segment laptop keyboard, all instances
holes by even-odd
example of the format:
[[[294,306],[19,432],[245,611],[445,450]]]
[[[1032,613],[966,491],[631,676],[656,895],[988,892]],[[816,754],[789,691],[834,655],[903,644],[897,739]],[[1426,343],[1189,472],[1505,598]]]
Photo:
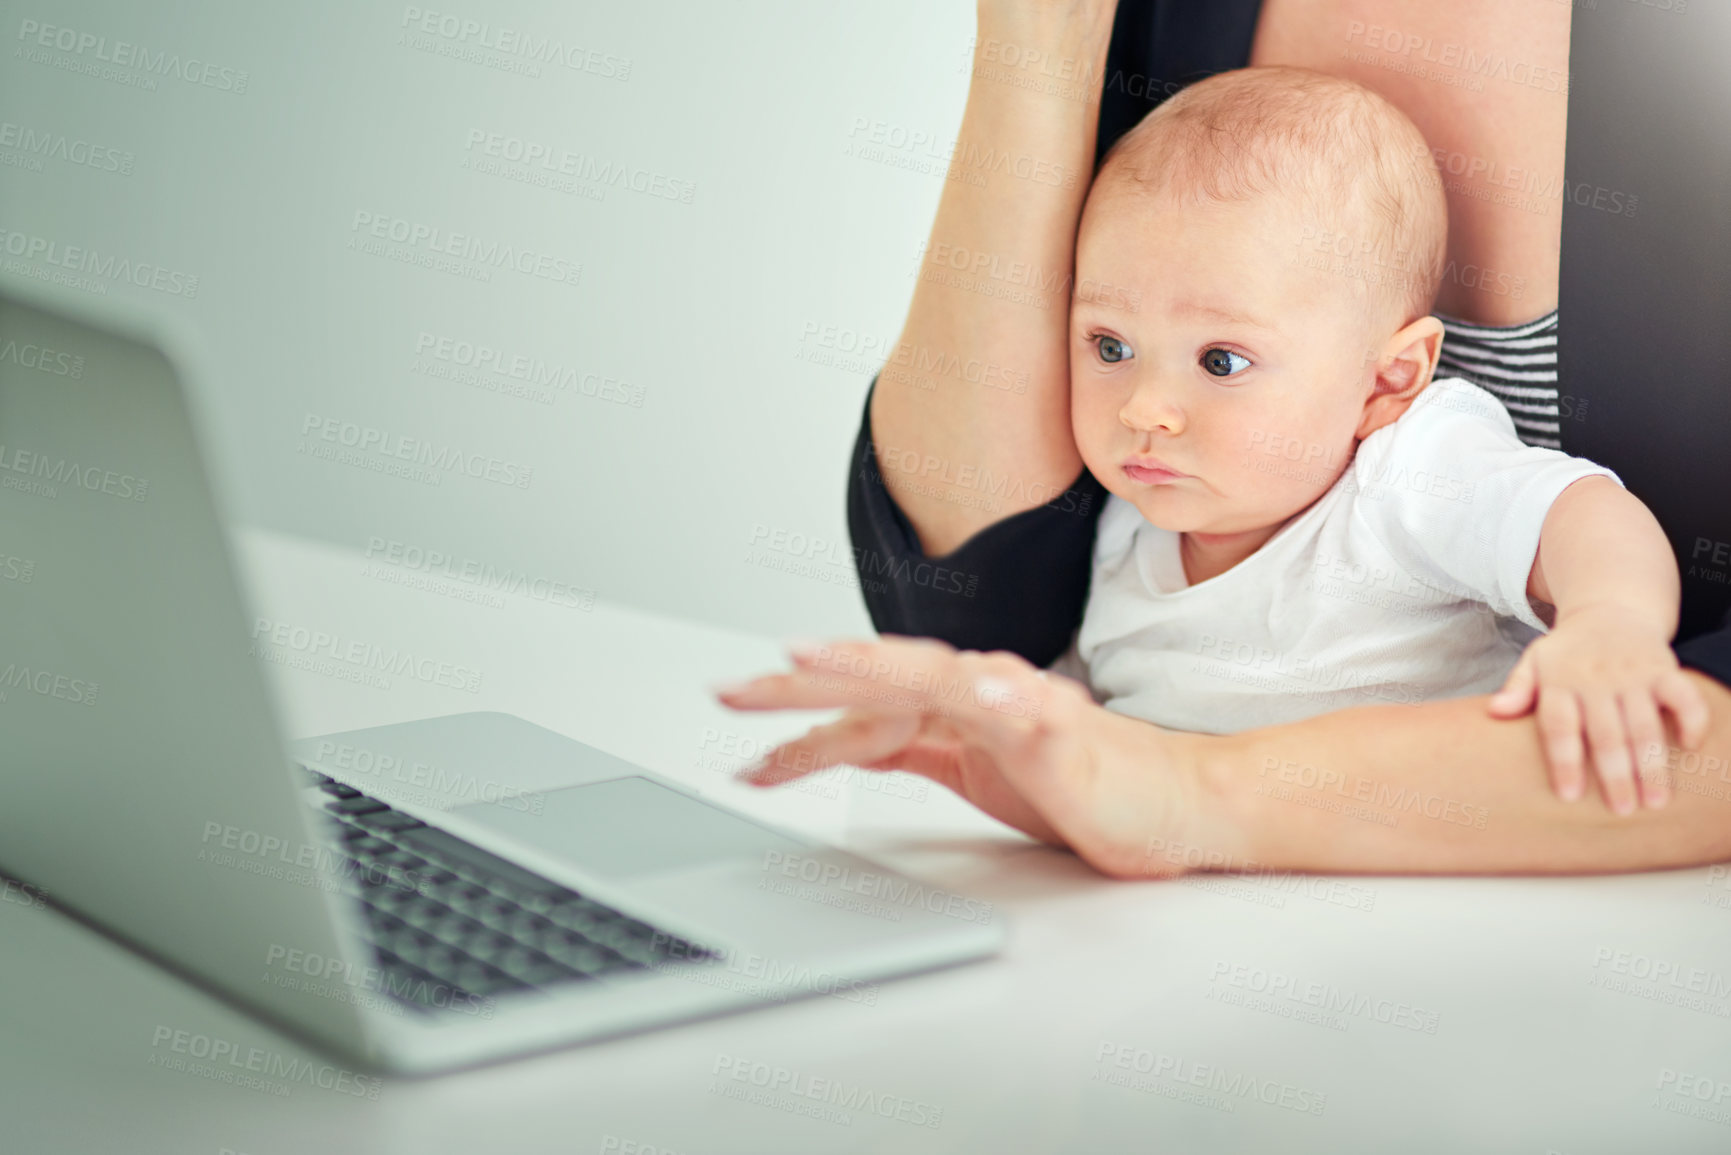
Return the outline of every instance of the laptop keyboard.
[[[334,824],[336,844],[344,858],[338,865],[363,913],[363,933],[378,956],[381,992],[420,1010],[478,1005],[472,1000],[647,970],[668,963],[701,962],[718,956],[426,824],[380,800],[303,766],[323,795],[322,810]]]

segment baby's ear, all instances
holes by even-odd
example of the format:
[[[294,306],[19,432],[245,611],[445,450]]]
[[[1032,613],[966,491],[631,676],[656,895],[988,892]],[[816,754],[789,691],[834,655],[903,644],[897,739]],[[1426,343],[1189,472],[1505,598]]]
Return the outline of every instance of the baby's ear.
[[[1360,440],[1398,419],[1431,381],[1439,357],[1444,334],[1443,325],[1436,317],[1426,315],[1408,324],[1390,336],[1382,349],[1374,351],[1374,381],[1355,436]]]

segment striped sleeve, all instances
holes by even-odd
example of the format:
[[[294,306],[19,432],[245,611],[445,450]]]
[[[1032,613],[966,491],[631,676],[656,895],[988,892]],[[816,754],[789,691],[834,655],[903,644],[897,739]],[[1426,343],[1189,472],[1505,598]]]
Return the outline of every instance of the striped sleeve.
[[[1503,405],[1513,420],[1518,438],[1529,445],[1560,450],[1560,410],[1557,365],[1558,312],[1554,310],[1543,318],[1518,326],[1496,327],[1474,325],[1439,315],[1446,332],[1435,376],[1459,376],[1493,394]]]

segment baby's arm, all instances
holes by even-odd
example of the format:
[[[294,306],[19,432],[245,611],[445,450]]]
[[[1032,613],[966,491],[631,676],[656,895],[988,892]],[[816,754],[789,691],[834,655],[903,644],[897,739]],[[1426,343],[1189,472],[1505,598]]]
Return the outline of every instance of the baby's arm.
[[[1709,717],[1704,699],[1682,673],[1668,644],[1679,621],[1680,579],[1670,546],[1655,518],[1641,502],[1608,477],[1588,476],[1565,487],[1546,515],[1527,588],[1531,600],[1556,607],[1552,631],[1530,645],[1489,707],[1494,715],[1513,718],[1534,709],[1554,787],[1563,799],[1581,798],[1584,787],[1584,747],[1589,745],[1607,804],[1618,814],[1632,813],[1638,805],[1635,771],[1639,767],[1640,797],[1651,807],[1663,806],[1668,796],[1664,773],[1665,735],[1659,711],[1670,711],[1681,743],[1692,748],[1703,740]]]

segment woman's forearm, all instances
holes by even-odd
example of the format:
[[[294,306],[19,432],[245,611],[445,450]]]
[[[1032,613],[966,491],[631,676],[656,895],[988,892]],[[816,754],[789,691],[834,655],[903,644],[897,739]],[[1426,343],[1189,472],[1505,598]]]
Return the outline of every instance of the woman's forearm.
[[[1670,750],[1672,800],[1664,808],[1616,817],[1594,793],[1577,802],[1561,802],[1548,787],[1538,737],[1532,717],[1503,721],[1488,717],[1483,696],[1400,706],[1358,708],[1228,737],[1183,736],[1183,746],[1199,773],[1203,837],[1225,857],[1266,867],[1334,873],[1566,873],[1649,869],[1701,864],[1731,858],[1731,690],[1695,672],[1687,673],[1708,700],[1713,720],[1706,740],[1697,751]],[[1161,846],[1146,853],[1171,857]]]
[[[1627,816],[1614,816],[1596,795],[1565,803],[1548,788],[1534,721],[1492,719],[1483,696],[1406,706],[1361,707],[1224,737],[1170,731],[1098,706],[1083,688],[1007,654],[964,651],[922,638],[830,642],[795,649],[793,672],[765,675],[718,691],[725,705],[745,710],[845,708],[845,714],[770,752],[750,776],[761,784],[778,784],[836,764],[923,774],[1033,838],[1070,848],[1101,872],[1116,877],[1168,876],[1190,870],[1469,874],[1615,872],[1697,865],[1731,859],[1731,689],[1691,669],[1683,674],[1706,700],[1712,721],[1698,749],[1670,751],[1671,802]]]
[[[1067,331],[1076,228],[1091,176],[1103,69],[1116,0],[982,0],[968,104],[903,331],[878,379],[870,413],[880,472],[929,556],[947,554],[986,524],[1058,497],[1082,469],[1069,427]],[[1003,482],[997,503],[973,501],[986,477]]]

